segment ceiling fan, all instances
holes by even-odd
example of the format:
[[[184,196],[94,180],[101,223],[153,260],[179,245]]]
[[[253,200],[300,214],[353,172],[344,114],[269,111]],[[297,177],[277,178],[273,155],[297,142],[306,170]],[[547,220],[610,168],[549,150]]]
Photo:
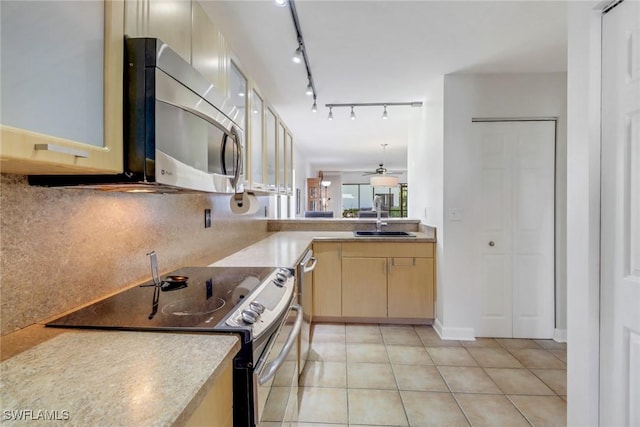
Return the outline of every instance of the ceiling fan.
[[[384,167],[384,162],[386,147],[389,144],[380,144],[383,148],[383,161],[380,163],[378,168],[371,172],[367,172],[363,173],[363,176],[374,175],[400,175],[403,173],[399,172],[391,172],[387,170],[388,169]]]

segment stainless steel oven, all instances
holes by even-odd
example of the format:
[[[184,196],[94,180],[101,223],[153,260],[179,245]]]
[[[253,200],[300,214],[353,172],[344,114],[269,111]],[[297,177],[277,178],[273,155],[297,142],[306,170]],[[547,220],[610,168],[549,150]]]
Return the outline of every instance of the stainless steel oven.
[[[297,341],[304,314],[296,299],[294,270],[287,268],[259,267],[185,267],[160,277],[152,259],[152,280],[128,289],[50,322],[46,326],[104,329],[217,333],[230,333],[238,335],[241,341],[241,348],[233,363],[233,402],[234,426],[255,426],[269,418],[280,418],[273,421],[282,421],[291,389],[297,384]]]

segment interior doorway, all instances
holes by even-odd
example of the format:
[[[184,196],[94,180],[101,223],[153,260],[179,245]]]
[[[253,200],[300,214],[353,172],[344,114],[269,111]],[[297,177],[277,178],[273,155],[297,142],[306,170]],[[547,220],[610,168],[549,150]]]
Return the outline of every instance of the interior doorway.
[[[527,120],[523,121],[473,121],[473,141],[480,146],[480,166],[476,176],[481,188],[480,194],[474,196],[477,222],[475,241],[478,262],[476,275],[481,292],[476,329],[476,336],[552,339],[555,321],[555,280],[554,275],[555,241],[555,156],[556,120]]]

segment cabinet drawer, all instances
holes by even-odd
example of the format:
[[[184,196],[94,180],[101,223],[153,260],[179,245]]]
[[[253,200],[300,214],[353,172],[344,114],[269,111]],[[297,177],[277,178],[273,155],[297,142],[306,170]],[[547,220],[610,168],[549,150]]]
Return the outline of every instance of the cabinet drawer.
[[[390,258],[394,257],[417,258],[432,258],[434,255],[434,243],[405,242],[346,242],[342,244],[342,257],[373,257]]]

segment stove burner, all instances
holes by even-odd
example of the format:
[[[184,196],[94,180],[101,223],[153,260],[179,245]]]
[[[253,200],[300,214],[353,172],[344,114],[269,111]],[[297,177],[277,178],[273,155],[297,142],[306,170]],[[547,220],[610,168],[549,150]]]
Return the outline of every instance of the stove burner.
[[[166,315],[183,316],[193,316],[209,314],[218,310],[225,306],[226,302],[220,298],[216,298],[212,300],[206,300],[204,305],[202,299],[194,298],[186,298],[180,300],[174,301],[167,304],[162,307],[162,313]]]

